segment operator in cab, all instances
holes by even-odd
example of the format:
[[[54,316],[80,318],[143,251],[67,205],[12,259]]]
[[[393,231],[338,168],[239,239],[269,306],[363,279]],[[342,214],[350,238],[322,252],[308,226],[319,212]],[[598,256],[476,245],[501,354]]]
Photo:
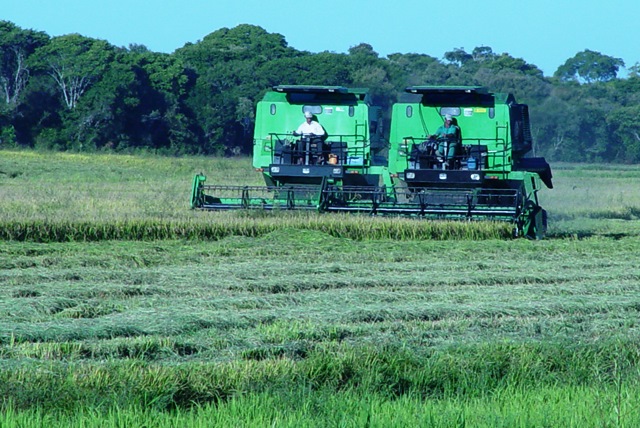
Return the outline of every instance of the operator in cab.
[[[314,116],[312,112],[307,111],[304,113],[305,121],[293,133],[294,136],[301,136],[301,139],[295,144],[294,149],[298,154],[296,157],[296,163],[308,165],[313,164],[323,164],[327,161],[328,155],[328,146],[324,143],[324,139],[327,138],[326,132],[322,126],[317,121],[313,120]]]
[[[448,164],[449,168],[452,168],[455,156],[460,152],[461,147],[461,134],[460,129],[454,121],[450,114],[445,114],[443,125],[438,128],[433,136],[437,139],[438,143],[437,152],[438,156],[444,157]]]
[[[304,113],[305,121],[292,133],[296,136],[307,135],[312,135],[320,137],[324,136],[326,133],[324,129],[318,122],[313,120],[313,114],[308,111]]]

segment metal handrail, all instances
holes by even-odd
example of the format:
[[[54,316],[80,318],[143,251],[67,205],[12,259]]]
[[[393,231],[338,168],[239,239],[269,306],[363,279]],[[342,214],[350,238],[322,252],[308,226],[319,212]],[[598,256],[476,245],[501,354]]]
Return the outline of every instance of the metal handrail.
[[[505,139],[499,138],[463,138],[461,141],[461,146],[470,148],[475,146],[479,147],[484,146],[488,146],[490,142],[493,146],[503,145],[504,149],[500,150],[489,151],[486,153],[487,161],[487,167],[478,162],[478,169],[482,170],[507,172],[507,167],[511,165],[506,161],[509,155],[510,149]],[[413,145],[421,143],[428,140],[428,137],[420,137],[409,136],[403,137],[403,141],[408,141],[400,145],[400,149],[406,153],[405,158],[405,168],[409,168],[411,160],[411,153]],[[454,159],[460,161],[465,161],[468,156],[463,155],[456,155]]]
[[[369,160],[369,154],[371,150],[371,144],[365,140],[363,135],[358,134],[333,134],[322,141],[324,142],[344,144],[343,149],[346,150],[346,158],[343,163],[346,164],[346,160],[352,157],[361,158],[363,167]],[[303,140],[303,136],[295,136],[289,133],[270,133],[267,147],[271,154],[272,163],[276,154],[275,144],[279,141],[286,141],[292,143]],[[301,149],[290,150],[289,153],[301,154],[305,157],[311,155],[311,149],[306,147]],[[353,144],[362,143],[362,146],[354,146]],[[363,141],[358,139],[363,137]]]

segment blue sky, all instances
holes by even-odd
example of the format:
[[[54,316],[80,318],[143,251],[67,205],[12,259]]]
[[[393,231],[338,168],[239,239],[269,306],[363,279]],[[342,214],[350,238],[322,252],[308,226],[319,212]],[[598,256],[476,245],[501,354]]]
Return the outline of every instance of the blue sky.
[[[0,19],[10,21],[23,28],[43,31],[52,36],[74,33],[106,40],[117,46],[127,46],[132,43],[142,44],[154,51],[170,53],[188,43],[195,43],[216,30],[224,27],[231,28],[244,23],[257,25],[269,32],[282,34],[290,46],[300,50],[315,52],[328,51],[342,53],[360,43],[369,43],[382,58],[392,53],[422,53],[441,59],[445,52],[462,47],[468,52],[479,46],[489,46],[498,54],[504,52],[538,66],[548,76],[567,60],[587,48],[623,60],[628,68],[640,61],[640,24],[640,0],[626,0],[479,0],[434,1],[430,0],[329,0],[310,2],[286,0],[173,0],[159,1],[137,0],[8,0],[0,10]]]

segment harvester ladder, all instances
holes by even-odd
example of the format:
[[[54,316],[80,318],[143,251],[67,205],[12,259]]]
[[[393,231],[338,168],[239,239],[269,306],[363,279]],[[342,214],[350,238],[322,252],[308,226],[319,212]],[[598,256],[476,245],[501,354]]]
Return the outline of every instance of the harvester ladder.
[[[353,155],[358,156],[362,156],[363,165],[365,165],[367,161],[367,137],[368,125],[366,121],[362,122],[355,121],[354,150]]]
[[[419,193],[418,196],[419,196],[420,214],[420,215],[424,215],[426,211],[427,205],[426,199],[426,195],[423,193]]]
[[[495,138],[496,148],[502,146],[500,161],[500,165],[502,170],[501,173],[506,173],[507,166],[509,162],[507,158],[508,149],[507,144],[509,132],[509,128],[508,124],[504,125],[499,125],[497,122],[496,127],[496,133]],[[498,165],[497,164],[498,157],[494,155],[494,166]],[[500,130],[504,130],[504,137],[500,137]]]
[[[364,123],[359,123],[357,120],[355,123],[355,141],[356,143],[360,142],[365,143],[367,139],[367,124],[366,120]],[[362,128],[362,133],[359,133],[359,128]]]

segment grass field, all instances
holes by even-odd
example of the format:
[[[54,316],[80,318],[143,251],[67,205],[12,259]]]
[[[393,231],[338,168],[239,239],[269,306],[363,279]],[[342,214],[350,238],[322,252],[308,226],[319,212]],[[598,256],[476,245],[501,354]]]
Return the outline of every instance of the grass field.
[[[541,241],[507,239],[504,226],[343,216],[204,213],[187,208],[193,173],[204,172],[214,181],[260,184],[247,159],[173,158],[0,152],[0,326],[0,394],[3,398],[0,427],[86,426],[377,426],[519,426],[632,427],[640,424],[640,270],[636,264],[640,243],[640,193],[636,189],[640,167],[553,165],[556,187],[539,196],[550,217],[550,237]]]

